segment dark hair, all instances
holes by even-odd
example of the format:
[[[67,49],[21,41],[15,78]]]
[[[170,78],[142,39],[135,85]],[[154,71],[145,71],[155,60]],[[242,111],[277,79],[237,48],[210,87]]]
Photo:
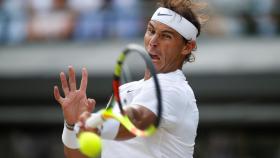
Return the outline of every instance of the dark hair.
[[[201,23],[199,18],[197,14],[195,14],[193,10],[199,8],[199,4],[194,3],[190,0],[161,0],[158,2],[158,6],[161,7],[167,8],[175,12],[183,17],[192,23],[197,29],[198,30],[197,37],[200,35],[201,29]],[[195,59],[193,54],[191,53],[186,56],[185,62],[191,62]],[[187,39],[183,38],[186,43],[187,43],[190,41]],[[197,49],[195,47],[195,49],[193,51]]]

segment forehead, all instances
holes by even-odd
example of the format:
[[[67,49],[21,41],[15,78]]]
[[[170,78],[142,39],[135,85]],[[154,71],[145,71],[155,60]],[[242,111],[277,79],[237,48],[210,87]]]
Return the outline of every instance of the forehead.
[[[154,27],[153,28],[157,31],[164,32],[168,32],[178,36],[181,36],[177,31],[167,25],[160,22],[154,20],[150,20],[148,24],[148,26]]]

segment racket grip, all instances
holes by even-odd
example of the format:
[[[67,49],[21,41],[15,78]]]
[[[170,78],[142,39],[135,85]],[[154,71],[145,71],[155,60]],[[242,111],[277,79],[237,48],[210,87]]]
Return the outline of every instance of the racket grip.
[[[92,113],[90,117],[86,120],[85,125],[86,128],[95,128],[101,125],[102,123],[103,125],[104,120],[101,113]]]

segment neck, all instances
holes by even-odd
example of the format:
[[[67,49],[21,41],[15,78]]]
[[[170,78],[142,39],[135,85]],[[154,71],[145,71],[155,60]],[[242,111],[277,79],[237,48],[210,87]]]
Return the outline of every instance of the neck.
[[[150,72],[148,68],[146,68],[144,76],[144,80],[148,80],[151,76]]]
[[[147,80],[151,78],[151,74],[148,68],[146,68],[144,76],[144,80]],[[166,73],[173,72],[179,69],[180,70],[182,70],[182,67],[178,68],[176,68],[176,69],[165,72],[158,72],[161,73]]]

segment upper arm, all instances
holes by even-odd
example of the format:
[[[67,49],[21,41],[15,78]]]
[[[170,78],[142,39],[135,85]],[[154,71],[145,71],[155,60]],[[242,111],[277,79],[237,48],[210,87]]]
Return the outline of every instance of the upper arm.
[[[154,85],[153,87],[153,82],[145,81],[145,85],[142,85],[141,89],[135,89],[130,93],[126,93],[126,91],[124,92],[123,99],[126,99],[127,101],[128,106],[123,107],[126,114],[137,128],[144,130],[145,129],[150,125],[156,122],[157,118],[157,100]],[[135,137],[135,135],[134,135],[128,131],[121,125],[116,139],[120,140],[129,139]],[[126,89],[130,89],[128,88],[123,88]]]

